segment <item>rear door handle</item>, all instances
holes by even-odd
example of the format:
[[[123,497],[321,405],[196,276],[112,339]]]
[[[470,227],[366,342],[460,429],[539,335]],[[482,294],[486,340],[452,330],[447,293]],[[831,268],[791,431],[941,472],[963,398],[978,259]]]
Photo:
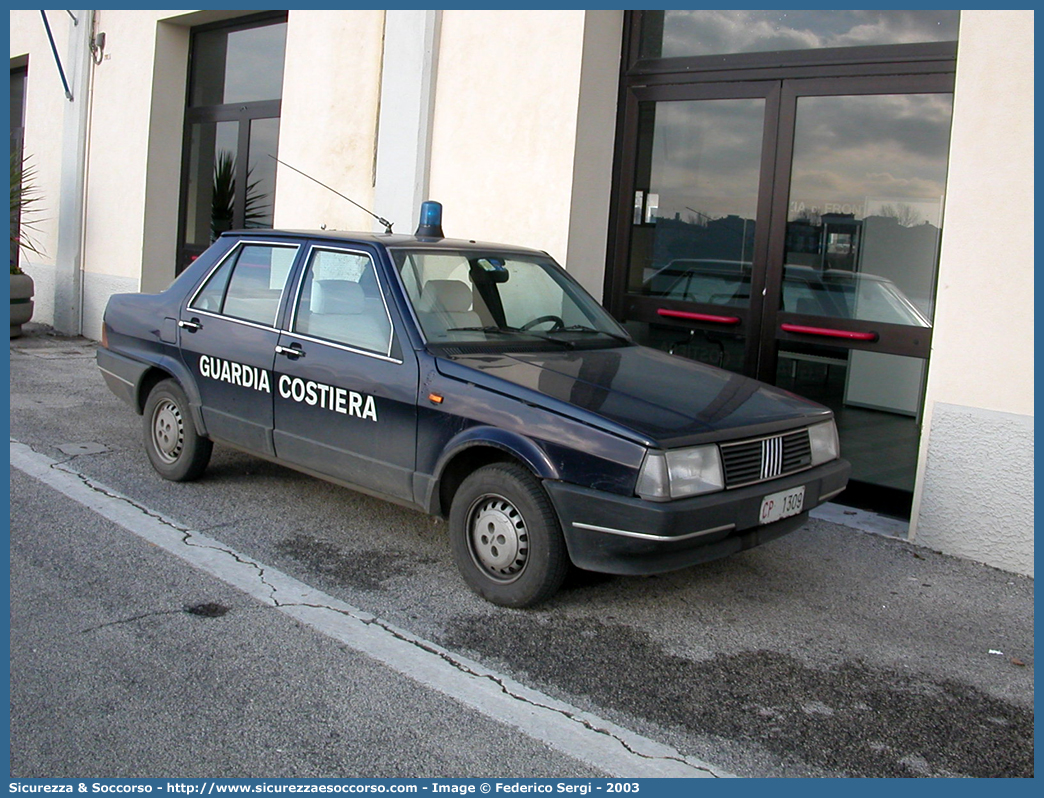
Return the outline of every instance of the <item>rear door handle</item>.
[[[299,344],[295,344],[289,347],[285,347],[278,344],[275,348],[276,354],[284,355],[290,357],[304,357],[305,353],[301,348]]]
[[[186,330],[190,332],[195,332],[202,328],[202,324],[195,318],[189,321],[181,320],[178,321],[178,327]]]

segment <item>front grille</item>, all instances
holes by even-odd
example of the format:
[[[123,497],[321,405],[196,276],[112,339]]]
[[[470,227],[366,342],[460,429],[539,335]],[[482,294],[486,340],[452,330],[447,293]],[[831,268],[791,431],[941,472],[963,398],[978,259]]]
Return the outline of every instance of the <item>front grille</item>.
[[[769,480],[806,469],[811,466],[811,452],[807,428],[776,436],[720,445],[726,488],[734,488]]]

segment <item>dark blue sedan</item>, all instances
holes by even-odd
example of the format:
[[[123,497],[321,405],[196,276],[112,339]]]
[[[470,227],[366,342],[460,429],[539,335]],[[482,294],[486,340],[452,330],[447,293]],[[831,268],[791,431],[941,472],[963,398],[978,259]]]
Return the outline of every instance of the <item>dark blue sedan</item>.
[[[144,417],[144,448],[156,472],[170,480],[192,480],[204,471],[216,441],[330,481],[449,519],[453,554],[467,584],[493,603],[523,608],[548,599],[560,586],[570,565],[613,574],[651,574],[682,568],[758,545],[800,527],[811,509],[843,491],[851,468],[841,459],[833,414],[822,406],[745,377],[636,345],[621,326],[543,251],[442,238],[440,229],[419,236],[265,230],[225,233],[162,293],[114,295],[108,302],[98,364],[109,387]]]

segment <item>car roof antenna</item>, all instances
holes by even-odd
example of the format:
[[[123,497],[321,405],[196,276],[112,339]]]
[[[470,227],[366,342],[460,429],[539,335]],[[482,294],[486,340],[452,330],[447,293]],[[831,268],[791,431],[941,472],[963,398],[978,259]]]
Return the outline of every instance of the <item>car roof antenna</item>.
[[[370,215],[385,227],[385,233],[391,236],[393,223],[369,210],[348,197],[311,176],[285,162],[273,155],[268,155],[279,163],[309,179],[351,203],[353,205]]]

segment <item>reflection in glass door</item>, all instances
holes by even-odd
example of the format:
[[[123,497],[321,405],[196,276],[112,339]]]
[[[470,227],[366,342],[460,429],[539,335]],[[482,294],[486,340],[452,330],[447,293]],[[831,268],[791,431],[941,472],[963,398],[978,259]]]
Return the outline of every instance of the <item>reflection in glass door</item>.
[[[832,90],[827,82],[795,87],[796,108],[784,233],[776,232],[783,240],[780,312],[775,325],[778,357],[774,376],[776,384],[824,403],[835,410],[845,455],[853,464],[851,500],[872,485],[895,513],[905,510],[914,486],[922,402],[930,342],[953,95],[940,93],[797,96],[801,90]]]
[[[232,229],[235,200],[235,166],[238,152],[238,124],[234,122],[204,122],[191,125],[189,139],[189,161],[187,175],[185,243],[195,248],[205,248],[221,233]]]
[[[931,336],[960,12],[956,11],[858,10],[767,11],[687,10],[626,12],[618,143],[606,296],[612,310],[642,342],[772,382],[823,402],[838,414],[843,452],[853,463],[853,479],[840,501],[902,516],[910,508]]]
[[[652,93],[638,104],[638,143],[634,166],[633,206],[629,226],[625,316],[632,333],[645,344],[742,373],[754,368],[748,351],[760,312],[763,257],[756,258],[759,204],[761,189],[766,97],[744,96],[656,102]]]
[[[634,147],[622,167],[632,178],[618,198],[617,244],[627,263],[615,276],[614,309],[641,343],[766,380],[828,405],[837,414],[843,450],[854,466],[848,500],[900,515],[908,511],[914,485],[923,392],[930,346],[952,103],[951,76],[923,76],[911,81],[904,78],[783,80],[718,87],[710,97],[706,87],[641,87],[632,91]]]

